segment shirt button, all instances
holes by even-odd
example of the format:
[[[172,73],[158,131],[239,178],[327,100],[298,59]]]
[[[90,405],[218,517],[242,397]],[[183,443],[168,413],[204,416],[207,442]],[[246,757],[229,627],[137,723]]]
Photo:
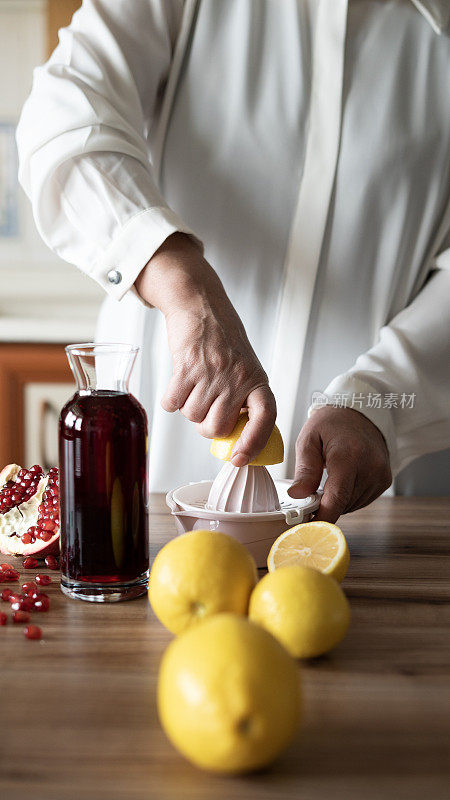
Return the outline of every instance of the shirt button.
[[[118,284],[120,283],[122,279],[122,275],[121,274],[118,270],[114,269],[108,272],[107,277],[109,282],[113,284]]]

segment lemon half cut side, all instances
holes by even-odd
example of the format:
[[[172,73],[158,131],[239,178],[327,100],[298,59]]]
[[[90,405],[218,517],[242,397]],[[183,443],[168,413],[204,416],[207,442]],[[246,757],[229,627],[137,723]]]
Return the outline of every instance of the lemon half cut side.
[[[269,573],[282,566],[295,565],[300,565],[312,567],[340,582],[345,577],[349,564],[350,556],[346,540],[340,528],[332,523],[320,521],[314,521],[306,523],[301,523],[289,529],[278,537],[272,546],[268,556],[267,563]]]

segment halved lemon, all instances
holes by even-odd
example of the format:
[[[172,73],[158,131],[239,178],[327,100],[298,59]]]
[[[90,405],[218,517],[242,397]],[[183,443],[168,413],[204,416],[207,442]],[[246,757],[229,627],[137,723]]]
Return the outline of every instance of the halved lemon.
[[[270,573],[279,567],[291,565],[300,565],[312,567],[340,582],[344,578],[348,568],[350,557],[346,540],[340,528],[334,524],[322,521],[305,522],[289,529],[278,537],[272,546],[268,556],[267,565]]]
[[[211,444],[210,451],[212,455],[221,460],[226,461],[231,461],[231,453],[243,430],[249,419],[247,413],[242,413],[239,418],[232,432],[229,436],[213,439]],[[277,426],[275,425],[265,446],[256,458],[251,462],[250,466],[264,466],[282,463],[284,458],[284,448],[281,434]]]

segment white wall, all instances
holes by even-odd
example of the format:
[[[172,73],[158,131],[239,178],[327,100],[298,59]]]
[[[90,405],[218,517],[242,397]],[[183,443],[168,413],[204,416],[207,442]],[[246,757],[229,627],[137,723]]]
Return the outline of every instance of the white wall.
[[[19,236],[14,238],[0,237],[0,340],[64,341],[92,338],[98,308],[104,293],[97,285],[78,270],[55,256],[45,245],[36,232],[29,202],[19,188]],[[46,0],[0,0],[0,123],[17,123],[23,103],[31,88],[33,67],[46,60]]]

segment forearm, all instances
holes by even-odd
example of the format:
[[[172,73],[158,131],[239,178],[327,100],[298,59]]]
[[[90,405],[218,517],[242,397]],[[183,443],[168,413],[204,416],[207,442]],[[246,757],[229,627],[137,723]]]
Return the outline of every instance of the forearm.
[[[135,281],[136,290],[145,302],[157,308],[167,317],[178,312],[183,313],[195,313],[199,319],[212,313],[216,319],[230,322],[239,329],[240,334],[246,336],[240,319],[229,299],[223,285],[214,269],[203,256],[200,243],[188,235],[178,232],[170,235],[148,262]]]

